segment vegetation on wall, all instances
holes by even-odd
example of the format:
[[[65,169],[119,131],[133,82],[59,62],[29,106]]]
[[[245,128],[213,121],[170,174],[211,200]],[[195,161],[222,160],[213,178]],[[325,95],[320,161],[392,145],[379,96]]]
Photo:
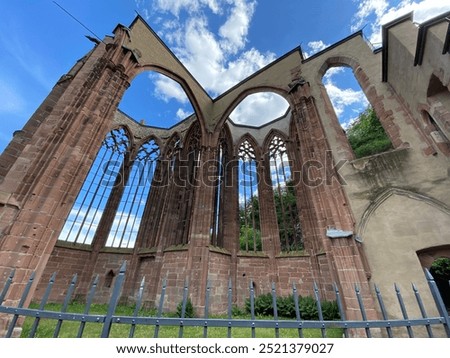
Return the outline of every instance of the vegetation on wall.
[[[373,108],[369,106],[350,127],[347,131],[347,136],[350,144],[355,154],[356,158],[359,158],[383,152],[392,148],[392,144],[385,132]]]

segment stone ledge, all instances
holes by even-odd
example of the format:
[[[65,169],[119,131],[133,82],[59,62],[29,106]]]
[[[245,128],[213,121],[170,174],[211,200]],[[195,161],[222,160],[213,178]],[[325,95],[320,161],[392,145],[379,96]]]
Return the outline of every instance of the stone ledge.
[[[61,241],[57,241],[55,245],[55,247],[57,247],[71,249],[83,251],[92,251],[92,249],[91,245],[86,244],[82,244],[73,242]]]
[[[224,248],[219,247],[210,245],[209,247],[209,251],[212,252],[218,253],[226,255],[231,256],[231,252],[230,252]]]
[[[174,246],[170,246],[163,250],[163,252],[170,252],[183,251],[187,251],[189,249],[189,245],[172,245]]]
[[[239,251],[237,255],[239,257],[254,257],[265,258],[269,258],[268,254],[267,254],[263,252],[249,252]]]
[[[133,253],[134,249],[132,248],[123,248],[109,247],[105,247],[100,250],[100,253],[116,253],[125,254],[129,254]]]
[[[282,252],[274,257],[278,258],[282,258],[297,257],[309,257],[311,256],[303,251],[293,251],[291,252]]]

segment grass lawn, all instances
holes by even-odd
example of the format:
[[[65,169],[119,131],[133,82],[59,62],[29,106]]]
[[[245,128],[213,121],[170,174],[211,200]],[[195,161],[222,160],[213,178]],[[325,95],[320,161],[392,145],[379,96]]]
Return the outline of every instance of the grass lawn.
[[[48,319],[41,319],[36,333],[36,337],[41,338],[51,338],[56,327],[57,321]],[[80,326],[80,322],[63,321],[59,337],[69,338],[76,337]],[[98,323],[86,323],[83,333],[83,338],[93,338],[100,337],[103,325]],[[128,337],[130,330],[130,325],[120,324],[113,324],[111,330],[110,337],[115,338],[124,338]],[[154,326],[138,325],[135,329],[134,338],[144,338],[153,337],[155,328]],[[179,326],[161,326],[159,330],[159,338],[173,338],[178,337],[179,330]],[[203,327],[184,327],[183,332],[183,338],[203,338]],[[227,328],[217,327],[208,327],[208,337],[215,338],[227,338]],[[232,338],[250,338],[252,329],[237,327],[232,329]],[[275,330],[266,328],[256,328],[256,338],[275,338]],[[132,316],[134,312],[134,307],[119,305],[116,310],[115,315]],[[28,337],[34,321],[33,317],[27,317],[23,325],[21,337]],[[298,338],[298,329],[280,329],[279,332],[281,338]],[[314,338],[321,337],[321,331],[318,329],[303,329],[303,335],[307,338]],[[104,315],[107,310],[107,305],[91,305],[90,314],[95,314]],[[84,309],[84,304],[74,302],[69,306],[67,312],[79,313],[83,313]],[[337,338],[342,337],[342,329],[334,328],[326,329],[327,338]],[[141,310],[138,316],[156,316],[156,310]],[[57,311],[61,310],[61,304],[46,304],[46,310]],[[249,316],[240,316],[232,318],[249,319]],[[29,308],[38,308],[38,304],[32,304]],[[272,319],[269,317],[261,317],[261,319]],[[213,318],[227,318],[214,316]],[[167,315],[171,318],[175,315]]]

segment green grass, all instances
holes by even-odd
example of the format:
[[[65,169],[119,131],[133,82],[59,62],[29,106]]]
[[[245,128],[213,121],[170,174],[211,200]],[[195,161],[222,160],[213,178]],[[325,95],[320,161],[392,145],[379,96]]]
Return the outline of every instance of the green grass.
[[[48,319],[41,319],[35,336],[38,338],[51,338],[56,327],[57,321]],[[59,337],[68,338],[76,337],[80,326],[80,322],[63,321]],[[99,323],[86,323],[83,333],[83,338],[96,338],[100,337],[103,325]],[[130,329],[130,325],[120,324],[113,324],[111,330],[110,337],[115,338],[124,338],[128,337]],[[135,329],[134,337],[139,338],[143,338],[154,337],[155,326],[137,325]],[[161,326],[159,329],[159,338],[173,338],[178,337],[179,331],[179,326]],[[183,332],[183,338],[203,338],[203,327],[184,327]],[[217,327],[208,327],[208,337],[215,338],[227,338],[227,328]],[[232,328],[232,338],[251,338],[251,328]],[[256,328],[256,338],[275,338],[275,330],[266,328]],[[135,308],[131,306],[119,305],[116,310],[115,315],[132,316]],[[33,317],[27,317],[24,322],[21,337],[28,337],[34,321]],[[298,329],[280,329],[279,332],[281,338],[298,338]],[[321,337],[321,331],[318,329],[303,329],[303,335],[307,338],[317,338]],[[78,313],[83,313],[85,305],[75,302],[69,305],[67,312]],[[326,330],[327,338],[337,338],[342,337],[343,329],[331,328]],[[107,310],[107,306],[93,304],[90,310],[90,314],[95,314],[104,315]],[[148,309],[139,311],[139,316],[155,316],[157,312],[153,309]],[[47,304],[45,309],[58,312],[62,309],[60,304]],[[249,319],[249,316],[240,316],[233,318]],[[29,308],[38,308],[38,304],[31,304]],[[168,314],[167,317],[175,317],[175,314]],[[272,319],[269,317],[258,317],[261,319]],[[214,316],[213,318],[226,318],[219,316]]]

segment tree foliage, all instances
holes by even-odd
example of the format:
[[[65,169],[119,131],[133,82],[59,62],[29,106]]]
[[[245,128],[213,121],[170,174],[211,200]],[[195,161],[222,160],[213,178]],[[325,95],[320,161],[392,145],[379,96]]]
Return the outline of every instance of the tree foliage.
[[[249,198],[245,204],[240,206],[239,214],[240,226],[240,249],[243,251],[262,251],[262,245],[260,227],[260,218],[259,201],[257,196],[253,196]]]
[[[391,142],[387,136],[375,112],[372,107],[368,107],[363,113],[361,113],[358,119],[347,131],[347,137],[356,157],[359,158],[383,152],[392,148]]]
[[[279,235],[281,242],[281,247],[282,251],[286,251],[299,250],[303,249],[302,234],[299,221],[295,190],[293,180],[286,182],[286,187],[280,188],[280,191],[276,190],[274,192],[274,197],[279,231]]]

